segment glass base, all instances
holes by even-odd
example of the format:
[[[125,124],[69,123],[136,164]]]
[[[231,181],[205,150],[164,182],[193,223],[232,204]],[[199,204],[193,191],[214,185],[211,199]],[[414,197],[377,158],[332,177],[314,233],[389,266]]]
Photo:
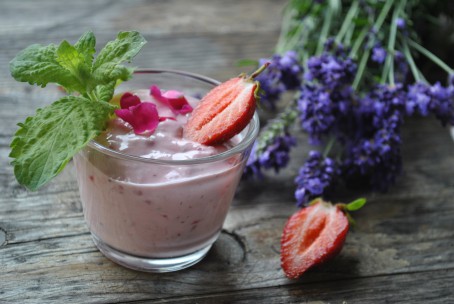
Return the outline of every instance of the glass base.
[[[160,273],[178,271],[190,267],[203,259],[211,248],[211,245],[203,248],[193,253],[184,256],[168,258],[149,258],[134,256],[115,249],[101,241],[99,238],[92,234],[93,241],[99,250],[108,258],[114,262],[125,267],[135,270],[145,272]]]

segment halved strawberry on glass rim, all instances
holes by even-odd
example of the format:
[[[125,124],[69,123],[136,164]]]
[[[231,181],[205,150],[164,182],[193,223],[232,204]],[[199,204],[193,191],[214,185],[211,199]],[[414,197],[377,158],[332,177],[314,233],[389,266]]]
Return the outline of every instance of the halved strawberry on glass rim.
[[[248,125],[254,114],[258,97],[257,93],[259,89],[259,82],[254,80],[270,63],[266,63],[250,76],[244,75],[231,79],[219,85],[205,95],[194,110],[183,130],[183,136],[188,139],[207,145],[216,145],[224,143],[234,136],[239,133]]]

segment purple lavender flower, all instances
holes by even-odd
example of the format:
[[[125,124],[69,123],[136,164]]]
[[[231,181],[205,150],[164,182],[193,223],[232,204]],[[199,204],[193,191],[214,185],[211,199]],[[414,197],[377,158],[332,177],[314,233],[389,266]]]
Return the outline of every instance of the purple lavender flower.
[[[359,181],[362,184],[366,184],[374,190],[385,191],[395,182],[397,176],[401,173],[402,163],[400,147],[401,143],[400,134],[400,127],[402,120],[400,112],[395,111],[392,115],[385,119],[382,119],[382,127],[378,129],[371,136],[361,138],[357,141],[351,143],[346,153],[347,157],[344,159],[342,171],[350,185]]]
[[[347,49],[340,43],[336,43],[335,38],[333,37],[329,37],[324,44],[324,52],[327,53],[331,53],[335,55],[337,57],[346,57],[346,53]]]
[[[294,51],[288,51],[281,57],[279,63],[281,67],[281,82],[283,83],[287,90],[293,90],[298,88],[301,84],[302,76],[303,69],[299,62],[298,58],[298,54]]]
[[[438,118],[444,127],[446,124],[454,125],[454,89],[452,86],[444,87],[438,82],[431,86],[425,83],[419,82],[408,87],[406,107],[406,113],[409,115],[416,113],[423,116],[433,114]]]
[[[256,176],[260,178],[263,176],[262,169],[268,169],[273,168],[277,174],[281,168],[285,168],[289,162],[290,158],[289,154],[292,147],[296,146],[296,139],[287,133],[281,136],[277,136],[271,144],[267,146],[264,151],[257,151],[257,141],[254,145],[244,171],[243,177],[247,179],[253,176]]]
[[[375,130],[382,127],[383,120],[392,115],[397,110],[398,112],[403,114],[405,110],[406,99],[406,95],[403,89],[403,85],[399,83],[393,86],[387,85],[377,85],[370,93],[360,100],[360,102],[357,113],[361,118],[361,123],[360,128],[366,130]]]
[[[363,98],[359,100],[359,104],[355,112],[355,125],[350,138],[346,143],[342,171],[349,185],[361,183],[368,186],[375,190],[382,191],[386,191],[395,181],[396,177],[400,174],[402,165],[400,149],[401,142],[400,135],[400,127],[402,123],[405,110],[406,95],[401,83],[394,86],[384,85],[378,85],[367,95]]]
[[[281,77],[281,73],[279,67],[276,67],[276,63],[274,61],[276,55],[274,55],[270,65],[266,70],[255,78],[260,82],[260,102],[266,107],[274,110],[276,106],[275,104],[280,98],[281,94],[285,92],[285,85],[280,81]],[[265,62],[269,62],[265,59],[259,59],[259,65],[263,65]]]
[[[421,114],[419,115],[425,116],[429,115],[429,105],[431,101],[431,98],[429,94],[429,87],[426,83],[418,82],[408,87],[408,90],[406,106],[406,111],[407,115],[412,115],[416,113]]]
[[[312,86],[307,84],[302,87],[298,101],[298,109],[300,113],[300,117],[302,129],[308,132],[311,144],[318,144],[323,134],[328,133],[332,128],[336,120],[335,112],[336,112],[334,103],[331,99],[329,92],[318,86]]]
[[[340,86],[351,82],[356,72],[356,65],[350,57],[345,58],[325,53],[320,56],[310,57],[307,63],[309,69],[305,76],[306,80],[311,81],[316,81],[331,90],[333,90]]]
[[[302,129],[309,133],[310,144],[318,144],[323,136],[333,131],[340,137],[342,136],[339,131],[351,113],[352,105],[353,91],[351,87],[351,83],[356,70],[356,64],[350,59],[341,54],[333,55],[325,53],[322,56],[312,57],[308,60],[308,71],[305,76],[308,81],[301,89],[297,102],[301,123]]]
[[[402,29],[404,29],[406,27],[406,23],[404,19],[402,18],[397,18],[396,22],[397,28]]]
[[[255,78],[260,82],[261,90],[261,102],[267,107],[274,110],[276,106],[275,104],[282,94],[287,90],[294,90],[300,86],[303,70],[298,60],[297,52],[289,51],[282,56],[275,53],[271,59],[259,59],[259,66],[264,64],[266,62],[271,62],[267,69]]]
[[[447,124],[454,125],[454,87],[449,87],[445,88],[438,82],[430,87],[430,94],[433,98],[431,110],[436,117],[441,122],[443,126],[446,126]]]
[[[266,169],[273,168],[277,174],[281,168],[286,167],[290,159],[289,153],[292,147],[296,145],[296,139],[288,134],[284,134],[283,136],[279,136],[275,138],[273,144],[269,145],[263,153],[259,156],[258,160],[261,166]]]
[[[295,182],[297,184],[297,188],[295,192],[295,197],[297,201],[297,205],[301,207],[315,197],[326,196],[333,187],[339,172],[336,162],[332,159],[327,157],[323,157],[318,151],[311,151],[307,160],[304,165],[300,168],[299,175],[296,177]]]
[[[376,45],[376,46],[372,48],[372,55],[371,59],[375,62],[381,64],[385,61],[387,53],[385,49],[379,45]]]
[[[263,174],[261,170],[261,167],[256,150],[257,150],[257,141],[256,141],[253,146],[251,150],[249,158],[243,171],[242,179],[246,180],[250,179],[254,177],[263,178]]]

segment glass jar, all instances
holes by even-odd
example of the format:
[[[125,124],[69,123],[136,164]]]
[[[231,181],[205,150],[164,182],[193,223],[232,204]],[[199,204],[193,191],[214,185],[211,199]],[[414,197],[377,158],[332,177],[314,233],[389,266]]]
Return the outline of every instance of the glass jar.
[[[103,254],[113,261],[126,267],[141,271],[154,272],[166,272],[179,270],[191,266],[202,259],[219,236],[250,151],[259,129],[258,117],[256,113],[249,125],[237,136],[238,140],[237,144],[225,151],[209,157],[183,160],[160,160],[129,155],[112,150],[96,142],[92,141],[74,157],[80,194],[85,218],[95,244]],[[157,84],[163,90],[178,90],[186,95],[203,96],[220,82],[200,75],[179,71],[149,69],[136,71],[133,79],[117,87],[116,93],[147,88],[152,84]],[[162,176],[175,176],[164,180]]]

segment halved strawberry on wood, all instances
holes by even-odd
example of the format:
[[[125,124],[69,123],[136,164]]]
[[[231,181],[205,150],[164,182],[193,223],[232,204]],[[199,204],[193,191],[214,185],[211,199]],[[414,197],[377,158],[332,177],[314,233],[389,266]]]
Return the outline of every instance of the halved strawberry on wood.
[[[183,130],[183,137],[207,145],[216,145],[224,143],[234,136],[239,133],[248,125],[254,114],[258,97],[257,94],[259,87],[259,83],[253,79],[266,68],[269,64],[268,62],[250,76],[243,75],[229,80],[216,87],[205,95],[194,110]]]
[[[316,199],[307,207],[299,211],[290,217],[285,226],[281,240],[281,266],[287,277],[294,279],[299,277],[310,268],[321,264],[337,255],[341,250],[345,241],[349,228],[349,222],[353,221],[347,212],[357,210],[365,204],[366,199],[360,199],[348,204],[339,204],[333,205],[320,199]]]

